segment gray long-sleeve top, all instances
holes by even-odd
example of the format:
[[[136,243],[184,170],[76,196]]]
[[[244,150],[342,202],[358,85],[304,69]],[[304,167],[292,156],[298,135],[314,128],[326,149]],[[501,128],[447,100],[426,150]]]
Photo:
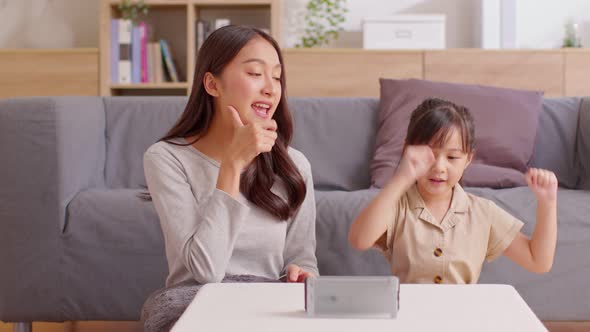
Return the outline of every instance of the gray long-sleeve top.
[[[295,264],[318,276],[316,256],[315,221],[316,215],[312,176],[309,163],[303,154],[290,147],[288,152],[305,180],[307,190],[305,200],[294,216],[289,221],[281,221],[248,201],[241,193],[237,199],[216,188],[220,164],[191,146],[179,146],[164,142],[158,142],[150,147],[144,155],[144,169],[148,188],[157,211],[164,237],[169,271],[166,286],[193,279],[201,283],[220,282],[226,274],[247,274],[277,279],[286,272],[287,264]],[[274,193],[285,199],[286,193],[278,180],[272,188]]]

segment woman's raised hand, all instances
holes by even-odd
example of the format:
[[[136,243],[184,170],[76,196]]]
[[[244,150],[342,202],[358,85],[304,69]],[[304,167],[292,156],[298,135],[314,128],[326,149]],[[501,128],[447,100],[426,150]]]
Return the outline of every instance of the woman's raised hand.
[[[240,118],[238,111],[232,106],[228,106],[228,111],[232,114],[233,133],[233,137],[230,144],[227,149],[222,163],[230,163],[235,166],[240,170],[246,167],[258,154],[271,151],[277,138],[277,124],[275,120],[271,119],[262,122],[252,121],[245,125]]]

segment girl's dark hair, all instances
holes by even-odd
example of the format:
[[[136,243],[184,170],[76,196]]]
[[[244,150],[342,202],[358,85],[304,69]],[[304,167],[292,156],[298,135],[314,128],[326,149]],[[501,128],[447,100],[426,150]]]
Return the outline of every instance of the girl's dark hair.
[[[277,138],[271,152],[259,154],[242,174],[240,182],[240,190],[249,201],[281,220],[287,220],[294,214],[301,205],[306,195],[306,186],[302,176],[288,154],[288,147],[292,139],[293,127],[292,120],[285,97],[286,82],[283,58],[279,47],[276,41],[266,33],[254,27],[230,25],[214,31],[204,42],[198,53],[191,94],[184,111],[174,126],[161,140],[175,145],[192,145],[210,129],[214,111],[214,98],[206,92],[203,83],[204,76],[208,71],[217,77],[247,43],[254,38],[262,38],[271,44],[277,52],[282,70],[280,80],[282,91],[280,100],[273,117],[277,124]],[[279,178],[284,185],[287,196],[287,202],[272,192],[271,187]],[[171,141],[176,138],[186,138],[196,136],[196,139],[185,144]]]
[[[413,145],[432,144],[435,146],[441,146],[447,140],[449,135],[455,128],[459,130],[462,138],[462,148],[464,152],[471,153],[475,148],[474,120],[468,108],[467,108],[439,98],[428,98],[421,103],[412,113],[408,127],[405,145]]]

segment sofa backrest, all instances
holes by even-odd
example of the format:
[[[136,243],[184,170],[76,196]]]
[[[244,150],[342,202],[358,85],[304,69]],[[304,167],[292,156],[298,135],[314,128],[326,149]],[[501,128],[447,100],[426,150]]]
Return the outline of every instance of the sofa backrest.
[[[576,158],[576,141],[579,111],[581,99],[574,97],[565,97],[561,98],[545,98],[543,101],[543,109],[540,114],[533,156],[529,164],[533,167],[548,169],[554,171],[559,181],[560,185],[569,188],[578,188],[581,176],[579,167],[575,164]]]
[[[364,98],[291,98],[289,104],[294,121],[293,146],[303,152],[310,161],[316,187],[326,189],[355,190],[369,187],[369,162],[372,154],[375,131],[378,99]],[[157,141],[171,128],[182,112],[187,102],[187,97],[105,97],[107,159],[105,170],[106,185],[111,188],[136,188],[145,186],[145,179],[143,171],[143,154],[149,146]]]
[[[579,188],[586,190],[590,190],[590,98],[584,97],[581,101],[578,121],[578,125],[576,145],[576,167],[578,167],[580,172],[580,183]]]
[[[377,125],[379,98],[325,98],[289,98],[289,106],[294,122],[293,147],[301,151],[310,161],[316,190],[341,190],[350,191],[368,188],[370,184],[369,164],[373,154]],[[137,188],[146,186],[142,161],[144,151],[169,130],[183,111],[188,97],[104,97],[106,120],[106,157],[105,178],[107,186],[113,188]],[[561,185],[570,188],[579,188],[581,168],[576,163],[576,136],[581,98],[545,98],[543,105],[531,166],[546,168],[555,171]]]
[[[325,190],[341,190],[350,191],[369,188],[370,184],[370,173],[369,166],[373,153],[377,128],[378,98],[291,98],[289,103],[294,122],[294,135],[292,146],[302,152],[310,161],[316,189]]]
[[[143,155],[147,148],[159,140],[174,124],[184,109],[188,99],[187,97],[104,97],[106,124],[106,154],[105,177],[106,185],[111,188],[134,188],[145,187],[146,183],[143,168]]]

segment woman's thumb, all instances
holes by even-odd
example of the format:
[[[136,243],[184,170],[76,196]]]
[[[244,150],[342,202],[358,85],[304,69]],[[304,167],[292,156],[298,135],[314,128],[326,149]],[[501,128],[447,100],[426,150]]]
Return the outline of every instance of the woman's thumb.
[[[238,112],[234,107],[230,105],[228,108],[229,112],[233,115],[232,116],[233,121],[232,122],[234,127],[237,128],[244,126],[243,122],[242,122]]]

